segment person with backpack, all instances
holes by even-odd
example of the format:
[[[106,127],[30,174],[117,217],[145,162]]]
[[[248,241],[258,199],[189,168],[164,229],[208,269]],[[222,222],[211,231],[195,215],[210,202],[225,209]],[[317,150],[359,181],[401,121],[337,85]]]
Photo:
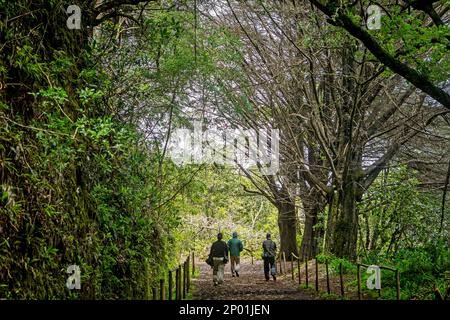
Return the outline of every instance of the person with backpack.
[[[212,265],[213,269],[213,280],[214,286],[216,286],[223,283],[224,273],[224,266],[228,261],[228,247],[225,241],[222,240],[223,236],[221,232],[217,236],[217,241],[213,243],[211,247],[210,252],[208,259],[208,264]]]
[[[275,259],[276,255],[277,247],[275,242],[271,240],[271,236],[270,233],[267,233],[265,242],[264,240],[262,245],[263,249],[263,252],[262,256],[264,263],[264,272],[266,281],[270,280],[269,271],[272,276],[274,281],[276,281],[276,270]]]
[[[240,263],[240,253],[243,249],[243,245],[241,241],[238,238],[237,232],[233,232],[232,237],[233,238],[228,241],[228,246],[230,253],[230,261],[232,277],[236,277],[235,276],[239,277]]]

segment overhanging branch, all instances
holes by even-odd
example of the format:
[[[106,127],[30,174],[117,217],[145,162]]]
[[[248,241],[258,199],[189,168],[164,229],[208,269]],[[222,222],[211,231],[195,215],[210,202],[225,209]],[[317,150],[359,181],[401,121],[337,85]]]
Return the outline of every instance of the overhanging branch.
[[[365,30],[355,23],[346,15],[339,10],[334,10],[332,4],[334,1],[323,4],[318,0],[310,0],[311,3],[322,12],[328,16],[337,25],[343,28],[354,37],[361,41],[370,52],[382,63],[388,67],[394,72],[400,75],[411,83],[450,110],[450,95],[440,88],[432,83],[428,78],[394,57],[381,47],[379,43]]]

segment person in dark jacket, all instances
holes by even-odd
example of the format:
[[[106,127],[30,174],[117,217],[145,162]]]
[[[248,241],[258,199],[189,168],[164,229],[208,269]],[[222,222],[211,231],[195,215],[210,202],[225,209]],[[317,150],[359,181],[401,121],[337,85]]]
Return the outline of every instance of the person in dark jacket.
[[[275,282],[276,280],[276,270],[275,259],[276,255],[277,247],[274,241],[271,240],[271,236],[269,232],[266,236],[266,240],[264,241],[262,245],[263,249],[263,253],[262,256],[264,263],[264,269],[265,277],[266,281],[269,281],[270,277],[269,276],[269,270]]]
[[[223,239],[222,233],[217,234],[217,241],[212,244],[210,251],[210,257],[212,257],[213,263],[213,281],[215,286],[223,283],[224,273],[224,266],[228,261],[228,247],[225,241],[221,240]]]
[[[233,277],[237,276],[238,278],[239,276],[240,262],[240,253],[243,249],[243,245],[241,241],[238,237],[237,232],[233,232],[232,237],[233,238],[228,241],[228,245],[230,253],[230,258],[231,272]]]

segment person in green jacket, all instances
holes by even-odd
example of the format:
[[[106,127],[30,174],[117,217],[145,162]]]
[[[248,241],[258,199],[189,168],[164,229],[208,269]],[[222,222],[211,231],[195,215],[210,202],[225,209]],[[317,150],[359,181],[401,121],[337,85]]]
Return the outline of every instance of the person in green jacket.
[[[228,241],[228,246],[230,253],[230,258],[231,272],[233,277],[237,276],[238,278],[239,276],[240,264],[240,253],[243,249],[243,245],[241,241],[238,238],[237,232],[233,232],[232,237],[233,238]]]

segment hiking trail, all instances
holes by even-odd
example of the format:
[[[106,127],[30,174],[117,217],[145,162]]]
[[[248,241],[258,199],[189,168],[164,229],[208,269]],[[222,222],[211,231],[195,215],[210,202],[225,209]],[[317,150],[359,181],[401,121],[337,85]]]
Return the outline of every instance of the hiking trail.
[[[290,273],[286,274],[278,275],[275,282],[271,277],[270,281],[265,281],[262,261],[255,260],[253,266],[249,260],[242,259],[239,273],[240,277],[232,277],[230,269],[230,263],[225,264],[224,284],[213,286],[212,275],[212,268],[204,262],[198,262],[195,267],[199,269],[199,277],[192,279],[193,289],[192,299],[195,300],[312,300],[320,298],[314,292],[305,289],[301,289],[298,283],[292,280]]]

